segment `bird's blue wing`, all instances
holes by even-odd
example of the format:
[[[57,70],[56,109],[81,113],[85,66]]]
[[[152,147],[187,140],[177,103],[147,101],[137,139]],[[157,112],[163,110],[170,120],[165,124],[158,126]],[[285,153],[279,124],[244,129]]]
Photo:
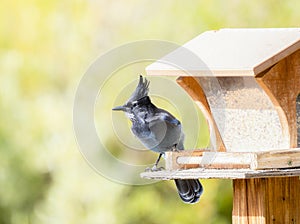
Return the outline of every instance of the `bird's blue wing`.
[[[162,120],[172,125],[177,126],[181,124],[179,120],[178,120],[172,116],[166,113],[163,113],[161,117]]]

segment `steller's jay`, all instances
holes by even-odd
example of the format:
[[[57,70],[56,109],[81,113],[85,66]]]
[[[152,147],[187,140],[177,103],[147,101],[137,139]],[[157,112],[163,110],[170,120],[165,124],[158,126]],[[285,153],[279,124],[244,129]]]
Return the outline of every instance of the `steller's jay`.
[[[158,170],[157,165],[162,155],[167,151],[183,150],[184,133],[183,133],[180,121],[168,112],[155,106],[151,101],[148,95],[149,87],[149,81],[140,76],[138,86],[127,102],[122,106],[118,106],[112,109],[118,111],[124,111],[127,116],[131,120],[132,124],[131,129],[133,133],[141,142],[146,148],[159,153],[159,156],[151,170],[153,171]],[[175,183],[180,197],[185,203],[196,203],[199,199],[203,191],[203,188],[199,180],[195,179],[175,179]]]

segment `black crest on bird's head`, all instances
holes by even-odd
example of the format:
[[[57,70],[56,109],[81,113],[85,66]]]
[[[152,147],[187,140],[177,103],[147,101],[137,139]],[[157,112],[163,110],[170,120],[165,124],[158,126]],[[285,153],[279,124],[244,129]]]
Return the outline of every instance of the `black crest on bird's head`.
[[[121,106],[114,107],[113,110],[116,111],[123,111],[127,113],[132,113],[133,108],[136,108],[136,106],[148,105],[152,102],[148,96],[149,88],[149,84],[150,82],[145,78],[143,78],[140,74],[138,85],[135,90],[125,104]]]
[[[148,96],[149,88],[149,86],[150,82],[145,78],[141,75],[140,74],[139,81],[138,85],[135,90],[130,97],[127,102],[132,102],[137,101],[147,96]]]

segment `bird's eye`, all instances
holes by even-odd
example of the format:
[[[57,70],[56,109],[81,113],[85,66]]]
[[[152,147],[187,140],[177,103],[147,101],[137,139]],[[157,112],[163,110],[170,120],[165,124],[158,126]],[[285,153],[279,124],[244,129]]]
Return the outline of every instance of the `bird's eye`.
[[[132,107],[136,107],[137,106],[137,102],[133,102],[132,105]]]

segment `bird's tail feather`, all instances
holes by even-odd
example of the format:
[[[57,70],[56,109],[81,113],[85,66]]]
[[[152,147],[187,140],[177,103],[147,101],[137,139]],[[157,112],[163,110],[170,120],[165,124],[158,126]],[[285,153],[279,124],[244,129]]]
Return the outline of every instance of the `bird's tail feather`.
[[[198,201],[200,197],[203,192],[203,188],[199,180],[195,179],[174,179],[180,198],[186,203],[188,203],[192,204],[198,202]]]

